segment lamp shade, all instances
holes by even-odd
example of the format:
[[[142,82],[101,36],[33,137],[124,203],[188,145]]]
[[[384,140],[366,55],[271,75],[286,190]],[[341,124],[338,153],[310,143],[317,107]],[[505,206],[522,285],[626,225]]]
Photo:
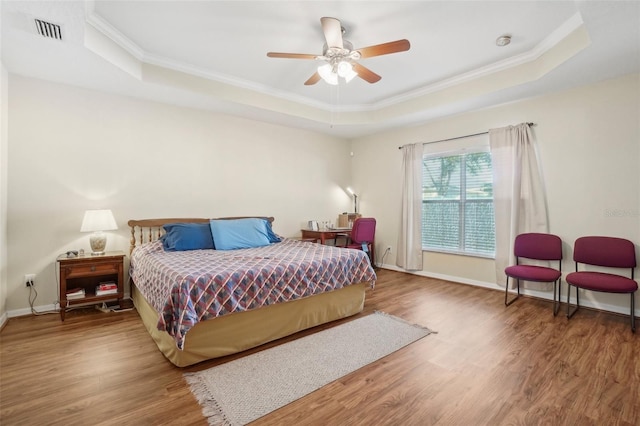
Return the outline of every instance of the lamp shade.
[[[337,68],[337,72],[338,76],[344,78],[347,83],[351,81],[354,77],[358,75],[353,69],[353,68],[352,64],[346,61],[343,61],[338,64]]]
[[[334,71],[332,65],[328,64],[317,67],[318,73],[324,81],[331,85],[338,85],[338,75]]]
[[[80,232],[90,232],[114,230],[118,229],[113,213],[108,209],[101,210],[87,210],[85,212],[81,227]]]
[[[90,244],[92,251],[91,255],[104,255],[107,241],[107,237],[102,231],[116,230],[118,228],[111,210],[105,209],[101,210],[86,210],[80,230],[82,232],[94,232],[90,237]]]

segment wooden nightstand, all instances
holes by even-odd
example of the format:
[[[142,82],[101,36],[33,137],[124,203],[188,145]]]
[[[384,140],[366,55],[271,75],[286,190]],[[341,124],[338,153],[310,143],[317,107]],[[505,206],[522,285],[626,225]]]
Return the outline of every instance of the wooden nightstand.
[[[105,252],[105,255],[95,256],[87,255],[68,259],[65,253],[58,257],[60,278],[59,282],[60,288],[60,312],[61,320],[64,321],[66,308],[73,305],[96,303],[117,299],[121,305],[124,294],[124,253],[120,251]],[[96,288],[100,283],[113,282],[117,284],[117,293],[96,296]],[[67,292],[73,289],[84,290],[84,296],[80,297],[67,299]]]

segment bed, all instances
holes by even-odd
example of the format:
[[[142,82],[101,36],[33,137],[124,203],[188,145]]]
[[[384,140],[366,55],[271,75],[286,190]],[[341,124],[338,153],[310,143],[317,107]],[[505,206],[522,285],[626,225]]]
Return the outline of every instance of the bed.
[[[164,232],[163,226],[174,223],[195,224],[208,224],[211,219],[197,218],[170,218],[164,219],[130,220],[131,237],[130,258],[131,296],[142,320],[159,349],[170,362],[179,367],[189,366],[206,360],[240,352],[318,325],[357,314],[363,310],[366,286],[374,286],[376,276],[365,252],[285,238],[280,242],[261,247],[232,250],[207,249],[166,252],[161,241]],[[249,219],[247,217],[217,218],[217,220]],[[272,217],[255,217],[267,221],[270,229]]]

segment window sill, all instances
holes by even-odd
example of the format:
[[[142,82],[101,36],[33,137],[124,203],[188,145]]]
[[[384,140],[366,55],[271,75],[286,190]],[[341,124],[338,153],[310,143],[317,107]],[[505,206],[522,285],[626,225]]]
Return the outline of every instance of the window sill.
[[[422,248],[422,251],[425,252],[456,255],[463,256],[481,258],[495,260],[495,254],[488,254],[468,252],[458,251],[452,250],[436,249],[426,248]]]

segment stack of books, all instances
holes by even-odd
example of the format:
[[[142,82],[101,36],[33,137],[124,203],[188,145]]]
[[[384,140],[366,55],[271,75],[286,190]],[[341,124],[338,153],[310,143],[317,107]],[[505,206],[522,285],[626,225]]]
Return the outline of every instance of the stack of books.
[[[117,294],[118,292],[118,287],[116,283],[114,282],[101,282],[96,288],[96,296],[100,296],[113,294]]]
[[[66,291],[66,299],[69,300],[80,299],[85,297],[85,289],[83,288],[74,288]]]

